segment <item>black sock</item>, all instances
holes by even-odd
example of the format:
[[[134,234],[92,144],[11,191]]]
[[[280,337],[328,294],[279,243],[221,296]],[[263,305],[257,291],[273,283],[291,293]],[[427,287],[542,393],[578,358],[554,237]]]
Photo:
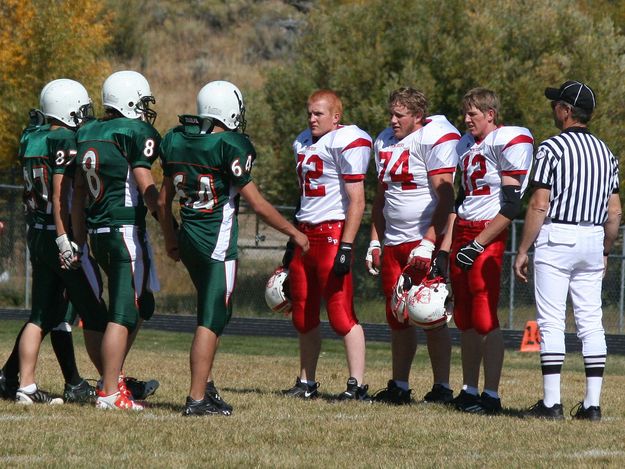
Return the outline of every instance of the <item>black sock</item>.
[[[59,364],[66,383],[73,385],[77,385],[81,382],[81,378],[77,369],[76,361],[74,352],[72,336],[71,332],[65,331],[53,330],[50,335],[51,343]]]
[[[25,323],[20,330],[16,338],[12,351],[3,368],[4,376],[10,381],[17,381],[19,372],[19,345],[20,339],[25,328],[28,323]]]

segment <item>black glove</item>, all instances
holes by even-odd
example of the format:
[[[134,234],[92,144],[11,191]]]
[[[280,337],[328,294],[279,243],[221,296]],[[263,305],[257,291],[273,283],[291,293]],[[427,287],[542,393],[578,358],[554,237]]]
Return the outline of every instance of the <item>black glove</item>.
[[[349,273],[351,265],[352,249],[352,243],[341,242],[337,253],[334,260],[333,269],[333,273],[337,276],[343,276]]]
[[[294,254],[295,247],[295,243],[291,241],[288,241],[283,255],[282,262],[282,267],[286,268],[287,270],[293,258]]]
[[[460,249],[456,254],[456,263],[462,270],[466,271],[470,270],[477,257],[484,251],[484,247],[474,240],[469,243]]]
[[[430,271],[428,275],[428,279],[433,279],[437,277],[442,277],[446,281],[448,276],[448,272],[449,252],[441,250],[436,255],[432,262]]]

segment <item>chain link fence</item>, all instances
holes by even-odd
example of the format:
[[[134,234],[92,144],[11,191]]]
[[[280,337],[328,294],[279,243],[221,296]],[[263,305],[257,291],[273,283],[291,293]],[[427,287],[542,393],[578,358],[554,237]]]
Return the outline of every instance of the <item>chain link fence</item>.
[[[281,260],[287,238],[269,227],[252,212],[243,206],[239,215],[240,233],[239,243],[240,253],[237,282],[234,297],[235,316],[255,317],[272,315],[264,302],[264,286],[268,278]],[[21,198],[21,186],[0,184],[0,218],[5,224],[4,232],[0,238],[0,308],[30,308],[30,267],[26,245],[25,226]],[[165,254],[164,245],[158,224],[148,216],[148,227],[156,259],[156,263],[161,283],[161,291],[156,294],[157,313],[168,314],[195,314],[195,291],[183,264],[171,261]],[[519,220],[513,223],[504,259],[499,314],[501,326],[505,329],[523,329],[527,321],[535,319],[535,308],[532,279],[528,284],[520,283],[515,277],[513,271],[514,254],[522,232],[523,221]],[[356,242],[354,264],[355,302],[357,313],[362,322],[381,323],[385,321],[384,300],[381,290],[379,277],[370,277],[364,267],[364,258],[368,244],[369,220],[365,219]],[[625,275],[625,247],[622,234],[609,260],[603,288],[604,325],[608,333],[625,333],[624,309]],[[293,214],[293,207],[276,206],[290,220]],[[567,331],[574,331],[573,314],[567,314]]]

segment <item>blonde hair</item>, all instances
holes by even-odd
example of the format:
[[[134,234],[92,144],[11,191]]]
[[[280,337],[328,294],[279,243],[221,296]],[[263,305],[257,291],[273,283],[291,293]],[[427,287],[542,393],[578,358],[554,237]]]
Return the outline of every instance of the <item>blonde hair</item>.
[[[479,87],[469,90],[464,96],[462,101],[463,111],[466,113],[472,106],[484,113],[490,110],[494,111],[494,123],[498,125],[499,117],[500,101],[495,92],[486,88]]]
[[[424,93],[411,87],[402,87],[391,92],[388,101],[388,108],[390,113],[392,107],[396,105],[403,105],[415,116],[420,114],[423,119],[427,116],[428,108],[428,100]]]

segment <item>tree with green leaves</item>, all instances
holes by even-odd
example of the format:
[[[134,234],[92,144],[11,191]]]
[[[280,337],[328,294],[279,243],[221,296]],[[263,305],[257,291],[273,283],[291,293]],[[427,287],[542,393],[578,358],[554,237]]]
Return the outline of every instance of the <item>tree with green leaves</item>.
[[[101,3],[96,0],[85,0],[80,2],[80,7],[71,1],[19,0],[3,0],[0,5],[0,168],[15,167],[19,134],[28,121],[28,109],[39,106],[38,99],[39,93],[44,84],[56,78],[70,78],[82,82],[93,97],[98,94],[101,83],[110,70],[110,65],[104,53],[108,44],[111,16],[106,14]]]
[[[419,88],[431,99],[431,112],[444,114],[462,130],[460,102],[465,92],[476,85],[494,89],[502,99],[503,123],[527,126],[538,142],[556,132],[548,103],[543,94],[545,87],[558,85],[569,78],[590,83],[598,97],[598,107],[590,127],[618,154],[625,150],[625,136],[619,128],[625,117],[625,83],[622,78],[625,67],[625,40],[610,18],[599,19],[589,13],[585,3],[568,0],[543,1],[539,0],[445,0],[440,2],[371,0],[367,2],[320,2],[320,6],[309,14],[306,27],[295,48],[292,61],[270,72],[262,93],[251,101],[250,134],[255,137],[259,153],[257,174],[264,191],[280,204],[296,201],[297,189],[291,144],[299,129],[306,125],[305,106],[307,96],[316,88],[332,88],[340,94],[345,104],[345,123],[354,122],[374,136],[387,125],[386,101],[389,91],[403,85]],[[368,184],[370,201],[375,184]]]

